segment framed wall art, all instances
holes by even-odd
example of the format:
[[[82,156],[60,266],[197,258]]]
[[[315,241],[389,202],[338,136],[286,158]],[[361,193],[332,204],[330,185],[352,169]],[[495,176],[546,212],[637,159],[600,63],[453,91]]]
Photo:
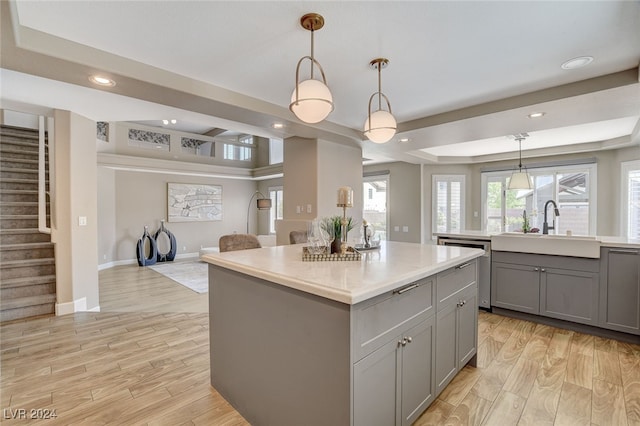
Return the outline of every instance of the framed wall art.
[[[168,207],[168,222],[218,221],[222,220],[222,185],[168,183],[167,201]]]

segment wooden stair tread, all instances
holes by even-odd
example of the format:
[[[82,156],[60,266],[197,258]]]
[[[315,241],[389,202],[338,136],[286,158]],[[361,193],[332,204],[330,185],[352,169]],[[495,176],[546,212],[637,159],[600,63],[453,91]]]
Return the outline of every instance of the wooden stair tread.
[[[41,233],[38,229],[34,228],[3,228],[1,229],[0,230],[0,235],[7,235],[26,234],[30,234]],[[42,233],[43,234],[49,235],[50,234]]]
[[[31,306],[47,304],[56,303],[56,294],[45,294],[43,295],[30,296],[15,298],[3,298],[0,302],[1,309],[4,311],[9,309],[24,308]]]
[[[11,288],[16,287],[21,287],[35,285],[51,283],[55,283],[56,279],[56,275],[41,275],[43,276],[31,277],[23,277],[17,278],[5,279],[1,281],[0,286],[3,289]]]
[[[44,265],[55,264],[55,258],[37,258],[35,259],[11,260],[7,261],[3,261],[0,265],[0,269],[7,268],[18,267],[22,267],[22,266],[26,267],[31,266]]]
[[[51,248],[55,245],[51,242],[34,242],[30,243],[22,243],[8,244],[0,245],[0,251],[7,250],[21,250],[30,249],[47,248]]]

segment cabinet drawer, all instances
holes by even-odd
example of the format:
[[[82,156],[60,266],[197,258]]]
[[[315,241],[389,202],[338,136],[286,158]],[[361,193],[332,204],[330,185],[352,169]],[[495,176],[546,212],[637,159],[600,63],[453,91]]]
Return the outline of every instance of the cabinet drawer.
[[[477,262],[474,260],[449,269],[437,275],[437,282],[436,297],[438,309],[447,304],[451,297],[456,293],[470,284],[476,281],[477,273]]]
[[[391,339],[395,339],[402,329],[418,323],[434,313],[434,278],[429,277],[401,288],[393,292],[382,295],[356,306],[354,314],[354,325],[355,329],[354,350],[356,359],[360,359],[385,344]]]

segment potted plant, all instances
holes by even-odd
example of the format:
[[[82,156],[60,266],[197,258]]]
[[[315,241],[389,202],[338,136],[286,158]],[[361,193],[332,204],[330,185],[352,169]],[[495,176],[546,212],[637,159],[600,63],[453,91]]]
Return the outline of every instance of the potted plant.
[[[331,253],[340,253],[340,250],[342,238],[342,216],[332,216],[330,217],[322,219],[321,226],[322,230],[328,233],[330,239],[333,238],[331,245]],[[346,217],[347,222],[346,227],[347,233],[356,225],[351,217]]]

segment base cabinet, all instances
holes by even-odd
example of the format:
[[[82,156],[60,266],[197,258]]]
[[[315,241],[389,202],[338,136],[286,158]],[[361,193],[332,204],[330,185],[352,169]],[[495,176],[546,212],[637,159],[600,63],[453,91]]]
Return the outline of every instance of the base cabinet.
[[[600,326],[609,329],[640,335],[640,249],[601,248],[600,315]]]
[[[354,366],[354,416],[357,425],[411,425],[435,398],[432,377],[432,353],[434,345],[434,329],[435,321],[434,316],[409,329],[404,333],[358,362]]]
[[[493,262],[492,267],[492,291],[491,296],[492,300],[491,305],[494,306],[532,314],[539,314],[539,268],[531,265],[523,265],[500,262]]]
[[[478,313],[477,306],[477,286],[475,282],[454,295],[454,299],[440,307],[436,315],[437,324],[436,328],[435,365],[436,395],[440,393],[451,381],[455,376],[477,353],[477,317]]]
[[[492,265],[492,306],[591,325],[597,325],[599,312],[598,303],[600,261],[593,259],[506,252],[492,252],[494,261]]]
[[[599,274],[591,272],[568,270],[552,268],[540,268],[540,315],[591,325],[596,325],[598,320],[598,300]]]
[[[367,426],[412,425],[460,369],[476,355],[478,302],[477,287],[477,263],[472,261],[439,273],[435,278],[422,281],[394,292],[393,296],[386,296],[365,304],[356,313],[356,347],[353,352],[362,356],[353,365],[353,424]]]

